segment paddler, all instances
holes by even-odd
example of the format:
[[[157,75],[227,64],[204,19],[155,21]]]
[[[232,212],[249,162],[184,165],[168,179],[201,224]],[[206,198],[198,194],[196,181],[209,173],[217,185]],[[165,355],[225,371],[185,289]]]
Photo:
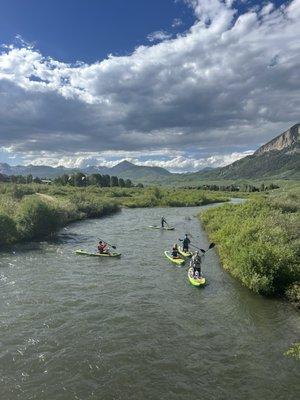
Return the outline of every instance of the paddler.
[[[107,253],[109,253],[109,249],[108,244],[103,241],[99,241],[99,243],[97,247],[100,254]]]
[[[199,251],[196,251],[192,257],[190,263],[190,267],[194,268],[193,269],[193,277],[197,279],[197,278],[199,279],[202,275],[201,271],[201,267],[203,256],[202,254],[201,256]]]
[[[189,251],[189,245],[191,242],[189,238],[188,239],[188,234],[185,234],[185,237],[182,242],[183,242],[183,248],[182,246],[183,252],[184,252],[188,253]]]
[[[171,254],[174,259],[179,258],[180,258],[179,255],[178,249],[178,245],[176,244],[174,244],[172,250]]]
[[[161,218],[161,227],[164,228],[164,224],[167,224],[167,222],[164,217],[163,215]]]

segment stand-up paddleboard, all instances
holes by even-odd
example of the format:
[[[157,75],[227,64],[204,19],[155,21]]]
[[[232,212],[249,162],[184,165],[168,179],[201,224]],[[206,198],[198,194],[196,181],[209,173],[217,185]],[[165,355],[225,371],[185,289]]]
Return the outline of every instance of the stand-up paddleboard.
[[[75,253],[81,255],[91,256],[100,257],[119,257],[122,255],[119,253],[114,253],[116,252],[108,253],[92,253],[79,249],[81,250],[76,250]]]
[[[173,263],[177,265],[181,265],[185,263],[185,260],[181,258],[173,258],[169,251],[165,251],[164,253],[166,257],[167,258]]]
[[[188,251],[189,252],[184,252],[182,248],[183,247],[178,247],[178,251],[181,256],[182,254],[182,256],[187,258],[192,257],[193,253],[192,255],[192,252]]]
[[[193,269],[191,266],[188,271],[188,278],[190,282],[193,286],[204,286],[206,282],[206,279],[203,277],[198,278],[194,278],[193,273]]]
[[[163,230],[167,230],[167,231],[171,230],[175,230],[175,227],[166,227],[156,226],[150,225],[149,228]]]

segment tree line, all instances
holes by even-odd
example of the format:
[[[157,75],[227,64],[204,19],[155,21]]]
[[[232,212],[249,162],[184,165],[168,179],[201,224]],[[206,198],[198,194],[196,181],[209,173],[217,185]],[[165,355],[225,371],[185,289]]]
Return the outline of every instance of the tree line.
[[[30,174],[26,176],[20,175],[14,175],[8,176],[0,173],[0,182],[9,182],[21,184],[25,184],[36,183],[40,184],[45,183],[52,183],[64,186],[68,185],[78,187],[92,186],[105,187],[113,187],[130,188],[135,186],[130,179],[117,178],[117,176],[103,175],[96,173],[89,175],[84,174],[80,172],[78,172],[70,175],[67,174],[57,177],[52,180],[48,179],[43,179],[36,177],[34,177]],[[143,184],[139,183],[136,187],[143,187]]]
[[[261,183],[259,187],[250,184],[234,185],[234,184],[223,186],[225,185],[208,184],[197,186],[196,189],[201,190],[219,191],[238,192],[262,192],[279,188],[279,186],[275,184],[272,183],[268,185]],[[191,189],[195,189],[195,187],[186,187],[184,188]]]
[[[71,175],[65,174],[54,179],[53,183],[60,185],[64,185],[62,186],[69,185],[79,187],[91,186],[106,187],[115,187],[130,188],[134,186],[131,180],[129,179],[118,178],[117,176],[103,175],[96,173],[89,175],[84,174],[80,172],[78,172]],[[143,187],[143,185],[139,183],[138,187]]]

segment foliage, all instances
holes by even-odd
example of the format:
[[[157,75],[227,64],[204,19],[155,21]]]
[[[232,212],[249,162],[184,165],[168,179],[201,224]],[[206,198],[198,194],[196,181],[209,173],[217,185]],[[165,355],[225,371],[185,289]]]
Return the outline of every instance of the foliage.
[[[299,342],[297,343],[296,343],[287,350],[284,354],[287,357],[291,357],[295,358],[300,359],[300,342]]]
[[[23,199],[21,203],[16,217],[16,221],[18,229],[22,238],[26,240],[38,238],[43,237],[56,231],[60,225],[59,215],[56,209],[45,202],[39,199],[34,196],[30,196]]]
[[[286,293],[287,298],[299,308],[300,308],[300,282],[297,282],[292,284],[287,288]]]
[[[14,241],[17,236],[17,231],[15,223],[12,218],[11,219],[8,215],[0,213],[0,246],[6,245],[11,243],[14,242]]]
[[[291,285],[300,280],[299,257],[299,201],[295,201],[294,208],[295,212],[289,212],[275,200],[263,198],[253,198],[241,205],[227,205],[214,209],[208,210],[202,214],[201,218],[211,237],[218,245],[220,256],[224,266],[235,277],[241,280],[243,284],[255,292],[270,295],[278,295],[287,294],[286,292]]]

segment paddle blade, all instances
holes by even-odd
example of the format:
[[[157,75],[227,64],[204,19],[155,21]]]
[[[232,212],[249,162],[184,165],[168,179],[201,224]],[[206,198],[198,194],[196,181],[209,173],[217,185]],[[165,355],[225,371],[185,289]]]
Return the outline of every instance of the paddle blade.
[[[215,243],[212,242],[209,246],[209,249],[213,249],[211,248],[215,247]]]
[[[203,253],[207,252],[205,250],[200,248],[200,251]]]

